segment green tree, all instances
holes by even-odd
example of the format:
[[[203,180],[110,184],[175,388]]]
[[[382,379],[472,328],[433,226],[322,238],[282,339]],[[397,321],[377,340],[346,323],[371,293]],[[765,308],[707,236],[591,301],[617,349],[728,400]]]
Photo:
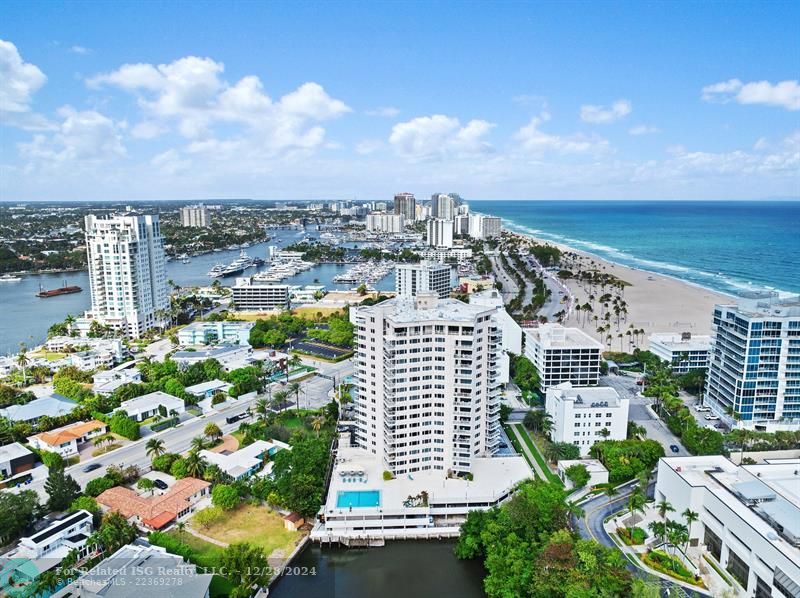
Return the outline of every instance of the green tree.
[[[254,586],[266,586],[270,578],[269,568],[267,557],[262,548],[245,543],[232,544],[224,550],[220,559],[220,563],[226,572],[226,576],[235,586],[248,589]]]
[[[40,510],[39,498],[36,492],[32,490],[23,490],[17,493],[13,493],[5,491],[0,491],[0,528],[0,538],[4,543],[15,538],[27,527],[32,523],[39,514]]]
[[[205,426],[204,431],[204,435],[209,438],[213,440],[217,440],[222,437],[222,432],[219,426],[215,422],[210,422]]]
[[[222,484],[216,484],[212,491],[212,504],[226,511],[232,510],[238,506],[240,498],[238,491],[234,486]]]
[[[144,491],[148,491],[152,494],[155,487],[153,480],[146,478],[140,478],[136,483],[137,488]]]
[[[103,547],[105,554],[111,554],[123,546],[129,544],[135,540],[138,535],[138,533],[135,525],[127,521],[124,516],[116,512],[109,512],[104,516],[99,529],[93,533],[87,541],[87,545],[97,544]]]
[[[47,505],[50,510],[55,511],[65,511],[70,505],[81,493],[81,489],[77,482],[69,475],[65,471],[63,466],[50,468],[44,487],[49,497]]]
[[[574,488],[583,488],[588,482],[590,478],[590,475],[585,465],[581,464],[573,464],[565,470],[565,475],[572,483]]]
[[[148,440],[145,446],[147,456],[154,460],[159,457],[165,454],[166,452],[165,444],[163,440],[156,438],[152,438]]]
[[[89,481],[86,485],[85,492],[88,496],[93,497],[99,496],[103,492],[108,489],[118,485],[116,481],[106,476],[102,476]]]

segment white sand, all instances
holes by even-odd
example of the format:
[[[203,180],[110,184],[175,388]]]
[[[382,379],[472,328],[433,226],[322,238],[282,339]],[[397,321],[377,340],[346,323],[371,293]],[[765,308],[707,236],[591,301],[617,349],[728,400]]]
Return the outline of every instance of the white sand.
[[[627,320],[622,322],[618,331],[613,317],[612,328],[609,332],[614,338],[610,350],[620,350],[618,332],[625,333],[630,324],[645,330],[644,339],[638,346],[643,349],[647,347],[647,336],[656,332],[688,332],[699,335],[710,335],[714,304],[728,304],[736,302],[733,297],[681,281],[672,277],[611,263],[593,255],[550,241],[534,239],[537,243],[558,246],[562,251],[575,253],[583,257],[584,269],[588,269],[588,261],[593,261],[601,272],[609,273],[628,283],[621,297],[627,302],[628,312]],[[591,321],[584,322],[584,312],[574,311],[563,324],[580,328],[602,342],[601,334],[596,331],[597,325]],[[566,284],[581,304],[588,302],[588,295],[581,284],[571,280]],[[626,352],[631,349],[625,336],[622,347]],[[594,313],[599,315],[600,309],[595,301]]]

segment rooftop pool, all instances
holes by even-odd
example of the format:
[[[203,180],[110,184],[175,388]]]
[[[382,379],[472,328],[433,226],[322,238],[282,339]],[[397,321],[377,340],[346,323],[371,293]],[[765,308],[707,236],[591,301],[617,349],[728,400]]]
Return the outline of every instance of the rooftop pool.
[[[337,495],[337,508],[342,508],[375,507],[380,506],[380,490],[364,490],[362,491],[339,491]]]

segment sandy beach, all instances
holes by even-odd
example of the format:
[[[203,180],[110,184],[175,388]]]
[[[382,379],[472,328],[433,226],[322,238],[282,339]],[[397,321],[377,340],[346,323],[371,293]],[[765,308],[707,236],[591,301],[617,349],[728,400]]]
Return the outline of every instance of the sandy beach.
[[[610,350],[620,350],[620,345],[617,334],[626,331],[632,323],[635,328],[645,329],[644,339],[637,344],[641,348],[647,348],[647,336],[656,332],[688,332],[699,335],[710,334],[714,304],[735,302],[731,296],[716,292],[663,275],[616,264],[559,243],[527,236],[534,239],[538,244],[556,246],[563,251],[579,255],[584,269],[595,268],[602,272],[608,273],[626,282],[622,297],[627,303],[628,311],[627,318],[621,322],[618,330],[614,319],[610,333],[614,338]],[[563,324],[580,328],[602,342],[601,334],[596,331],[597,324],[585,318],[586,314],[573,310]],[[584,289],[584,285],[574,280],[567,280],[567,286],[580,304],[589,302],[588,294]],[[630,351],[627,336],[621,345],[625,351]],[[600,313],[597,305],[594,313]]]

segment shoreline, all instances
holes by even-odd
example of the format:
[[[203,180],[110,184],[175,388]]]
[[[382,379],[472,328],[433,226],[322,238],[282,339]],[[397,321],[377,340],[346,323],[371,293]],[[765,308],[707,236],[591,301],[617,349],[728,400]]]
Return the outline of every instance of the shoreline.
[[[580,250],[563,243],[508,229],[511,235],[540,244],[557,247],[563,252],[575,254],[582,260],[594,262],[600,270],[628,283],[622,294],[622,299],[627,302],[628,314],[617,328],[615,318],[611,320],[611,330],[601,334],[596,329],[601,322],[590,321],[584,313],[574,310],[562,323],[566,326],[577,327],[604,344],[608,351],[620,351],[631,352],[634,347],[645,349],[649,348],[648,337],[654,333],[678,333],[689,332],[695,335],[710,335],[714,304],[730,304],[737,297],[674,276],[621,264],[584,250]],[[577,303],[582,305],[590,301],[588,294],[574,278],[562,281],[574,296]],[[641,342],[632,344],[626,333],[632,325],[645,331]],[[600,305],[594,304],[593,316],[601,315]],[[611,344],[606,343],[605,335],[610,333],[612,337]],[[623,339],[617,337],[621,332]]]

